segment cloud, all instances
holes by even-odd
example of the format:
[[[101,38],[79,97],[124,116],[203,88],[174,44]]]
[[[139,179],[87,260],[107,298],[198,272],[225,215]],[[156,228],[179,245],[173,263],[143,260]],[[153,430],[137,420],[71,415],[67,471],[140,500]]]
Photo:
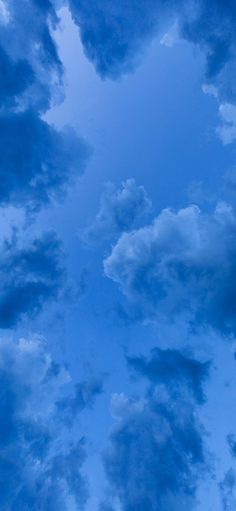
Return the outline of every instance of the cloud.
[[[20,241],[17,235],[13,235],[12,240],[3,242],[0,252],[0,328],[10,328],[15,326],[19,320],[25,317],[34,317],[48,300],[58,298],[60,291],[65,283],[65,272],[62,262],[62,252],[61,245],[57,237],[53,231],[49,231],[39,237],[24,243]]]
[[[1,16],[0,50],[2,71],[0,81],[0,103],[2,107],[23,109],[32,108],[36,111],[45,111],[50,107],[53,95],[62,94],[62,83],[63,69],[52,33],[59,21],[53,3],[49,0],[44,1],[32,0],[22,0],[18,2],[11,0],[4,1],[5,16]]]
[[[235,332],[236,325],[235,320],[236,244],[236,218],[231,206],[221,202],[212,213],[205,214],[196,206],[190,206],[177,212],[167,209],[163,210],[153,223],[143,228],[122,235],[113,249],[111,254],[104,262],[105,275],[118,284],[132,306],[140,317],[157,320],[167,318],[172,320],[181,315],[198,327],[207,324],[217,328],[224,332]]]
[[[234,27],[236,18],[236,8],[234,2],[225,2],[221,0],[215,0],[210,3],[206,0],[194,0],[192,9],[186,9],[184,15],[181,20],[181,29],[183,37],[194,44],[200,47],[206,57],[207,66],[206,69],[206,85],[213,85],[217,88],[217,92],[220,102],[225,102],[234,103],[236,99],[235,73],[236,65],[236,39]]]
[[[79,383],[75,385],[73,394],[69,397],[63,398],[57,402],[57,406],[58,410],[62,411],[64,415],[67,422],[69,423],[82,411],[86,408],[92,408],[95,402],[97,396],[103,392],[103,381],[100,379],[92,379],[85,381]]]
[[[229,434],[227,437],[228,445],[229,443],[230,452],[233,458],[236,458],[236,439],[234,435],[233,434]]]
[[[224,145],[226,145],[230,144],[236,140],[236,106],[228,103],[227,103],[220,105],[220,106],[219,110],[221,122],[217,129],[217,132],[220,138]]]
[[[234,27],[236,16],[236,10],[234,2],[225,2],[221,0],[215,0],[210,3],[206,0],[141,0],[122,0],[114,4],[113,0],[87,2],[83,0],[79,2],[75,0],[68,0],[73,18],[79,28],[82,42],[87,56],[93,63],[97,71],[101,76],[116,79],[125,73],[133,71],[137,64],[144,49],[157,34],[163,35],[177,20],[181,37],[200,48],[206,59],[205,85],[211,87],[215,85],[220,102],[235,102],[236,96],[236,89],[234,81],[236,63],[236,39]],[[166,41],[165,35],[162,41]]]
[[[54,103],[63,99],[63,67],[59,57],[53,35],[53,31],[57,26],[59,21],[55,9],[57,2],[33,0],[22,0],[18,2],[7,0],[4,4],[5,14],[1,18],[0,43],[0,178],[1,182],[0,199],[0,205],[26,206],[36,210],[53,199],[62,197],[68,186],[79,175],[83,172],[89,152],[87,146],[72,129],[66,128],[60,131],[41,118]]]
[[[133,367],[138,374],[148,378],[153,384],[164,383],[171,393],[178,394],[181,390],[183,386],[187,387],[190,393],[192,392],[196,401],[203,403],[205,398],[202,387],[204,381],[208,378],[209,363],[202,363],[192,358],[188,358],[179,351],[171,349],[163,350],[159,348],[154,348],[151,353],[151,356],[149,360],[142,356],[136,357],[128,357],[128,362],[131,367]]]
[[[115,3],[111,0],[107,0],[101,3],[97,0],[92,2],[69,0],[69,4],[74,21],[78,25],[82,42],[87,56],[93,63],[98,73],[103,77],[107,77],[115,79],[123,74],[131,71],[136,67],[137,61],[144,48],[153,38],[158,32],[159,26],[167,16],[167,12],[171,19],[175,12],[175,6],[180,7],[183,1],[145,0],[121,0]]]
[[[235,490],[236,478],[234,470],[232,468],[227,471],[223,480],[219,485],[220,493],[221,494],[222,508],[223,511],[233,511],[234,508],[235,510],[236,503]]]
[[[156,353],[152,354],[150,359],[142,361],[145,366],[145,375],[149,381],[147,393],[141,398],[128,398],[116,396],[113,400],[113,415],[118,416],[117,423],[110,437],[110,446],[105,455],[104,461],[111,497],[119,499],[121,511],[130,511],[134,509],[138,511],[166,511],[172,509],[188,511],[195,509],[196,501],[196,490],[201,477],[206,469],[206,458],[203,440],[203,431],[199,423],[195,412],[196,404],[189,379],[181,376],[181,367],[172,376],[169,368],[170,350],[158,351],[162,362],[162,367],[157,364],[155,373]],[[179,361],[182,357],[181,366],[188,367],[185,374],[191,374],[194,361],[179,354]],[[198,388],[205,379],[206,366],[195,373]],[[137,363],[131,360],[131,367],[137,369]],[[172,356],[178,360],[178,355],[173,351]],[[179,391],[175,392],[174,380]]]
[[[88,154],[88,150],[86,144],[78,138],[73,129],[68,128],[60,133],[43,120],[33,111],[0,115],[0,177],[1,181],[0,202],[4,205],[9,203],[17,206],[27,204],[30,209],[35,210],[46,204],[51,200],[63,196],[68,185],[83,171]]]
[[[134,179],[127,179],[122,185],[121,189],[116,189],[112,182],[107,184],[100,200],[100,206],[94,222],[85,229],[82,234],[84,241],[90,244],[102,240],[118,237],[121,232],[131,230],[135,224],[143,215],[147,214],[151,207],[151,203],[143,186],[137,186]]]
[[[0,475],[2,487],[0,498],[0,507],[7,511],[27,510],[36,511],[52,511],[82,509],[87,499],[88,493],[87,482],[82,473],[82,466],[86,457],[85,442],[77,433],[75,438],[71,437],[67,440],[65,424],[60,421],[56,404],[67,388],[70,377],[66,369],[56,363],[46,349],[45,343],[41,340],[35,338],[28,341],[21,339],[18,343],[0,340],[0,412],[1,416],[0,433]]]

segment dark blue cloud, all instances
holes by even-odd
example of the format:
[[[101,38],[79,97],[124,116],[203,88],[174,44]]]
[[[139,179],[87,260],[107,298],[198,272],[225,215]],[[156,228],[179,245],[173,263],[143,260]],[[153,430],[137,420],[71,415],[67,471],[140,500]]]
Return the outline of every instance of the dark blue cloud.
[[[70,377],[67,371],[53,361],[43,342],[35,338],[29,341],[22,340],[17,343],[0,341],[0,413],[1,417],[0,432],[0,476],[1,484],[0,507],[7,511],[45,511],[82,509],[87,499],[88,493],[87,482],[82,473],[82,466],[86,457],[85,442],[78,434],[73,438],[67,439],[65,424],[59,418],[56,403],[67,387]]]
[[[134,69],[145,46],[159,33],[170,26],[174,18],[178,20],[181,35],[188,41],[200,47],[206,58],[206,83],[216,87],[221,100],[234,102],[236,98],[236,90],[234,81],[236,56],[236,39],[234,27],[236,19],[236,10],[235,3],[222,0],[214,0],[209,3],[207,0],[152,0],[144,1],[136,0],[120,1],[116,4],[111,0],[90,2],[73,0],[69,0],[70,8],[74,19],[80,30],[81,39],[87,56],[94,64],[99,74],[103,77],[117,78],[123,74]]]
[[[94,222],[85,229],[82,234],[84,241],[90,244],[102,240],[111,239],[119,236],[122,232],[131,230],[135,226],[136,222],[142,218],[151,208],[151,203],[143,186],[137,186],[134,179],[129,179],[122,183],[121,189],[116,189],[112,183],[108,183],[102,196],[100,202],[100,207]]]
[[[65,281],[65,271],[62,264],[62,251],[60,243],[55,233],[50,231],[37,238],[23,244],[19,240],[17,236],[13,236],[12,240],[3,243],[0,252],[0,273],[1,277],[0,290],[0,328],[12,328],[22,317],[34,317],[42,308],[45,302],[59,297],[59,293]]]
[[[22,0],[18,2],[8,0],[5,4],[5,14],[1,19],[0,44],[0,205],[11,204],[18,206],[26,206],[35,210],[54,198],[61,197],[69,184],[75,180],[77,176],[83,172],[88,155],[88,149],[84,141],[80,139],[72,129],[66,129],[59,131],[40,117],[48,110],[53,103],[57,102],[63,98],[63,69],[52,34],[58,23],[57,15],[55,9],[57,2],[29,0]]]
[[[235,435],[231,434],[230,433],[227,437],[228,444],[230,449],[230,452],[233,458],[236,458],[236,439]]]
[[[20,0],[18,3],[13,0],[8,0],[4,2],[5,10],[5,16],[1,16],[0,47],[0,52],[2,59],[1,65],[6,72],[0,76],[0,90],[1,96],[0,103],[2,107],[17,106],[21,108],[34,108],[38,111],[44,111],[48,109],[51,103],[53,94],[55,93],[57,88],[61,88],[62,82],[63,69],[52,34],[52,29],[56,27],[58,20],[53,4],[48,1],[41,2],[33,0]],[[7,104],[5,104],[5,96],[6,80],[9,84],[7,98]],[[9,104],[10,98],[12,99],[12,104]],[[14,79],[15,86],[11,83]]]
[[[110,447],[105,456],[105,466],[111,497],[119,499],[122,511],[168,511],[173,508],[182,511],[195,509],[196,501],[196,490],[200,479],[206,469],[206,458],[203,437],[203,431],[196,416],[195,390],[192,390],[188,375],[192,372],[193,360],[173,352],[177,363],[181,359],[180,367],[173,376],[170,371],[170,353],[167,349],[160,355],[162,367],[157,364],[155,376],[156,353],[147,362],[143,359],[142,363],[145,367],[145,374],[151,383],[145,396],[129,399],[122,395],[113,397],[113,412],[119,419],[110,437]],[[199,369],[194,376],[194,386],[200,388],[205,378],[206,366],[201,367],[198,361]],[[181,370],[184,364],[186,377],[182,377]],[[137,362],[131,360],[132,369],[137,366]],[[179,392],[175,392],[173,380],[179,388]]]
[[[157,320],[168,318],[174,319],[181,316],[199,326],[206,324],[211,325],[225,332],[235,332],[236,290],[236,247],[235,243],[236,235],[236,220],[235,215],[231,207],[225,204],[219,204],[213,214],[205,214],[195,206],[191,206],[176,212],[164,209],[151,225],[122,235],[104,264],[106,275],[118,283],[139,317]]]
[[[16,102],[16,98],[23,93],[27,86],[32,84],[33,80],[33,72],[31,67],[27,61],[23,59],[16,62],[12,62],[4,49],[0,46],[0,74],[1,78],[0,83],[0,105],[10,106]]]
[[[129,357],[128,360],[129,365],[133,367],[137,373],[148,378],[153,384],[164,383],[171,392],[178,394],[181,390],[182,386],[185,385],[189,388],[189,392],[193,392],[195,399],[200,403],[204,402],[204,395],[202,386],[208,375],[209,363],[202,363],[192,358],[186,358],[180,351],[171,349],[163,350],[159,348],[155,348],[152,350],[151,357],[147,360],[144,356],[134,357]]]
[[[10,113],[0,116],[0,179],[1,183],[0,190],[0,204],[26,205],[34,211],[51,200],[63,196],[67,186],[77,175],[83,171],[88,152],[86,144],[78,138],[74,130],[68,128],[60,133],[43,120],[32,110],[19,113]]]
[[[209,3],[207,0],[195,0],[193,9],[189,10],[189,16],[184,17],[182,21],[182,35],[189,41],[199,46],[206,56],[207,65],[206,74],[206,82],[215,86],[217,90],[220,100],[232,102],[235,102],[236,98],[235,72],[236,68],[236,37],[234,28],[236,20],[236,9],[235,2],[230,2],[222,0],[215,0]]]
[[[174,15],[172,11],[174,6],[180,6],[183,2],[180,0],[175,1],[163,0],[120,0],[118,3],[111,0],[89,2],[85,0],[69,0],[69,4],[74,21],[79,27],[81,39],[84,46],[87,57],[92,61],[99,74],[103,77],[117,78],[124,73],[132,70],[136,65],[140,53],[146,45],[158,32],[159,24],[163,25],[163,18],[167,16],[167,11],[170,16]]]

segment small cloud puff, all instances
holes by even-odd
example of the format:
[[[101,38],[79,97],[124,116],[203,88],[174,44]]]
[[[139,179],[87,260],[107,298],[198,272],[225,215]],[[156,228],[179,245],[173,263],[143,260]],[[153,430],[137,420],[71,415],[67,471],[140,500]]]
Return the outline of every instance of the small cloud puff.
[[[197,326],[208,324],[219,329],[224,332],[235,332],[236,326],[235,318],[236,248],[236,218],[233,209],[225,203],[220,203],[212,214],[205,214],[196,206],[190,206],[177,212],[167,209],[162,211],[151,225],[122,235],[113,249],[111,254],[104,262],[105,274],[120,285],[122,291],[141,318],[156,320],[181,316],[192,322]]]
[[[226,473],[223,480],[219,485],[220,495],[221,495],[222,509],[224,511],[232,511],[235,509],[236,505],[236,496],[235,492],[236,486],[236,476],[234,471],[231,467]]]
[[[236,140],[236,106],[232,104],[226,103],[220,105],[219,111],[221,122],[217,129],[217,132],[219,136],[223,143],[223,144],[227,145],[230,144]]]
[[[85,229],[82,234],[82,238],[86,243],[91,244],[98,241],[111,239],[119,236],[122,232],[131,230],[135,226],[136,222],[142,218],[142,216],[147,214],[151,207],[151,203],[143,186],[138,186],[134,179],[128,179],[122,183],[122,188],[118,189],[111,183],[107,183],[103,194],[100,201],[100,206],[94,222]]]

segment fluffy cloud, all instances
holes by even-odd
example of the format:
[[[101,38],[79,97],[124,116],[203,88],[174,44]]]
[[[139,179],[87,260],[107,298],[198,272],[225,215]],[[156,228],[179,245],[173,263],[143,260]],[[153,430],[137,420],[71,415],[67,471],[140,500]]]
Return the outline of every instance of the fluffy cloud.
[[[134,226],[137,220],[147,213],[150,209],[151,203],[143,186],[137,186],[134,179],[129,179],[122,183],[122,189],[116,189],[114,185],[110,183],[107,184],[104,192],[102,195],[100,203],[100,207],[94,222],[85,229],[82,238],[88,243],[92,243],[101,240],[105,240],[120,235],[121,232],[128,231]]]
[[[0,251],[0,273],[1,277],[0,292],[0,328],[12,328],[22,317],[26,316],[31,317],[40,311],[44,303],[50,299],[58,297],[61,288],[64,282],[64,270],[62,264],[62,252],[60,243],[54,232],[50,231],[41,236],[23,244],[14,234],[10,241],[3,242]]]
[[[174,318],[178,315],[183,315],[197,325],[207,323],[224,331],[235,331],[235,298],[236,268],[235,263],[236,257],[236,219],[233,211],[230,206],[223,203],[218,205],[213,214],[204,214],[197,206],[190,206],[177,212],[167,209],[162,211],[152,224],[132,232],[123,234],[104,263],[105,274],[119,284],[123,292],[141,317],[146,318]]]
[[[105,467],[112,497],[119,499],[122,511],[130,511],[134,509],[138,511],[165,511],[176,508],[180,511],[194,509],[196,504],[196,490],[200,478],[206,468],[206,461],[202,436],[202,431],[195,412],[195,391],[192,392],[189,376],[192,372],[194,361],[174,352],[158,350],[152,354],[150,360],[142,359],[142,367],[137,364],[137,360],[129,359],[129,364],[149,379],[149,386],[146,395],[142,398],[133,398],[129,399],[122,396],[114,396],[113,401],[113,415],[118,416],[118,422],[110,437],[110,446],[105,456]],[[195,361],[197,369],[194,374],[195,386],[200,388],[207,374],[208,369],[205,365]],[[170,360],[171,356],[178,363],[181,358],[181,367],[172,375],[170,371]],[[181,376],[181,368],[184,364],[186,378]],[[162,365],[158,365],[161,359]]]
[[[1,486],[0,505],[3,510],[10,511],[24,510],[39,511],[70,510],[82,509],[88,494],[87,482],[82,474],[81,469],[86,456],[84,439],[77,435],[74,439],[70,435],[70,441],[67,440],[65,423],[61,420],[56,404],[62,395],[68,394],[68,385],[70,377],[67,371],[53,360],[47,351],[44,342],[35,338],[29,341],[21,340],[16,343],[0,340],[0,413],[1,417],[0,430],[0,468]]]

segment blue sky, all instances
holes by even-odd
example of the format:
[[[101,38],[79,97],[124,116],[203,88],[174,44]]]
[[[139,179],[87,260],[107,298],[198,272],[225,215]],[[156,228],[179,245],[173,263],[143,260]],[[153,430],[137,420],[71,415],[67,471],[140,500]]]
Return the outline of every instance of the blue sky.
[[[5,511],[173,511],[234,511],[236,503],[236,431],[235,427],[236,349],[236,211],[235,141],[236,137],[235,37],[234,26],[236,11],[234,3],[202,0],[128,0],[96,2],[71,0],[0,0],[0,221],[2,235],[0,249],[0,382],[0,454],[1,508]]]

